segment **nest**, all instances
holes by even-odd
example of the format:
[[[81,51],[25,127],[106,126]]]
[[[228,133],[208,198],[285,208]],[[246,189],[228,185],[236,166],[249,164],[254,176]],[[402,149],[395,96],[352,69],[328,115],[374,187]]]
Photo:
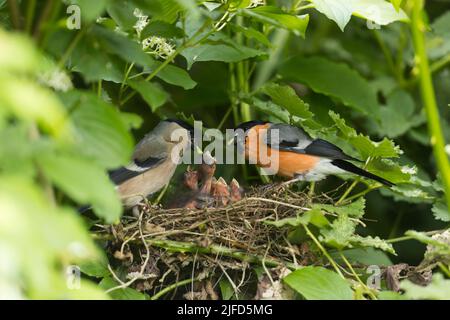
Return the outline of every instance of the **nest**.
[[[246,284],[254,282],[252,294],[246,298],[254,298],[263,282],[248,273],[250,265],[256,264],[275,273],[270,276],[271,280],[281,278],[281,274],[300,265],[307,265],[315,263],[317,259],[306,243],[293,245],[288,240],[288,228],[280,229],[266,222],[297,216],[301,212],[307,210],[313,200],[309,195],[299,192],[294,192],[282,184],[272,185],[250,189],[244,194],[234,179],[229,185],[222,179],[213,179],[214,169],[209,166],[196,172],[189,169],[185,175],[185,193],[190,195],[187,199],[177,200],[178,208],[166,209],[159,206],[143,205],[134,216],[124,216],[120,224],[113,226],[97,226],[96,237],[107,241],[106,245],[114,263],[114,269],[120,271],[112,273],[122,287],[126,285],[147,293],[156,295],[184,279],[202,287],[196,291],[191,289],[184,293],[184,298],[193,299],[213,299],[218,296],[217,289],[219,279],[226,277],[236,291]],[[324,195],[319,198],[314,198],[314,202],[329,202],[333,200]],[[199,177],[199,182],[192,177]]]

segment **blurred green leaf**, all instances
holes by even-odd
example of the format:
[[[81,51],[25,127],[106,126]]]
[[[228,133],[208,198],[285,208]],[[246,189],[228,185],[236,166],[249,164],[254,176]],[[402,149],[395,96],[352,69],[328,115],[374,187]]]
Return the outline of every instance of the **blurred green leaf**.
[[[185,89],[185,90],[189,90],[195,88],[197,84],[191,77],[187,71],[181,68],[174,65],[168,65],[161,69],[156,76],[167,83],[174,85],[179,86]],[[144,68],[144,73],[150,73],[161,65],[162,62],[154,60],[153,63],[146,68]]]
[[[282,280],[297,292],[309,300],[353,300],[353,291],[352,291],[349,283],[334,272],[321,267],[315,267],[309,266],[297,270],[291,273]]]
[[[285,80],[299,82],[307,85],[316,92],[331,96],[339,99],[346,105],[378,119],[379,115],[379,110],[376,93],[370,85],[369,82],[354,70],[344,64],[338,63],[319,57],[308,58],[297,56],[282,64],[279,71]]]
[[[105,10],[106,6],[110,1],[108,0],[98,0],[94,1],[90,0],[72,0],[68,1],[65,1],[71,3],[69,4],[77,5],[80,7],[81,11],[81,18],[87,22],[90,22],[94,20]]]
[[[366,19],[380,25],[386,25],[396,21],[409,21],[404,11],[383,0],[310,0],[315,6],[315,8],[337,24],[342,31],[348,23],[353,15]]]
[[[410,299],[424,300],[422,299],[431,300],[450,300],[450,279],[445,279],[441,274],[437,273],[433,275],[432,283],[425,287],[413,283],[408,280],[401,281],[401,289],[405,291],[404,295]]]
[[[74,126],[80,153],[88,157],[92,157],[100,164],[108,169],[113,169],[125,164],[129,161],[134,146],[134,142],[128,131],[127,125],[124,122],[120,113],[112,106],[101,100],[97,96],[87,92],[79,91],[72,91],[62,95],[68,108],[72,110],[71,114]]]
[[[81,205],[86,204],[92,204],[95,214],[109,223],[117,222],[121,215],[122,211],[122,204],[112,183],[109,179],[103,168],[88,160],[80,157],[74,154],[40,154],[38,160],[46,176],[50,178],[53,183]]]
[[[165,38],[181,38],[185,35],[183,29],[181,29],[172,24],[162,21],[153,21],[146,26],[141,33],[141,38],[144,39],[151,36],[157,36]]]

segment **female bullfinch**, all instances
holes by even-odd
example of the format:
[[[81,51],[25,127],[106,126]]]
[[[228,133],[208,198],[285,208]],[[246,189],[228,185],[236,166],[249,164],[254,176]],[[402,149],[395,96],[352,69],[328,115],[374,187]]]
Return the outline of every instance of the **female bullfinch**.
[[[126,166],[110,172],[110,178],[115,184],[123,203],[126,208],[130,208],[135,206],[144,199],[160,190],[169,183],[177,167],[179,160],[182,155],[191,145],[193,137],[193,127],[183,121],[170,119],[162,121],[136,145],[131,162]]]

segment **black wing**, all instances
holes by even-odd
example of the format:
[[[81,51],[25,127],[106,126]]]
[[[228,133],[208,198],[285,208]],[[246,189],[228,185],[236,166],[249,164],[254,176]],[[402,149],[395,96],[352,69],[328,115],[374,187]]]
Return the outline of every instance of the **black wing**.
[[[159,158],[153,158],[151,157],[143,161],[135,159],[133,164],[109,172],[109,176],[112,181],[117,185],[118,185],[145,172],[161,163],[165,159]]]
[[[316,139],[309,144],[305,149],[304,147],[304,153],[310,155],[333,159],[347,160],[356,161],[361,161],[354,158],[344,153],[342,149],[327,141],[320,139]]]
[[[383,178],[369,172],[356,166],[349,162],[339,159],[335,160],[334,159],[331,163],[341,169],[355,174],[361,176],[374,180],[383,184],[389,187],[395,186],[395,184]]]

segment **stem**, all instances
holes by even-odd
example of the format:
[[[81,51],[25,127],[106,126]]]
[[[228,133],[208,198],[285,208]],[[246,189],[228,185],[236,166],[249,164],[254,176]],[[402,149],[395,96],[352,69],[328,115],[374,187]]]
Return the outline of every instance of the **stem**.
[[[9,0],[7,1],[8,3],[10,12],[13,26],[15,27],[13,28],[20,30],[21,28],[21,15],[19,6],[16,0]]]
[[[46,21],[47,22],[52,10],[54,4],[54,0],[47,0],[46,4],[42,12],[34,31],[34,37],[39,44],[42,35],[43,25]]]
[[[345,199],[346,202],[356,199],[365,195],[370,192],[378,189],[381,188],[381,185],[376,185],[378,186],[373,186],[368,188],[363,191],[360,192]]]
[[[305,230],[307,234],[314,242],[324,255],[329,261],[337,273],[344,279],[345,279],[337,264],[331,256],[330,256],[326,250],[321,244],[318,239],[317,239],[306,225],[303,225]]]
[[[336,203],[336,205],[338,205],[342,203],[354,188],[357,184],[360,181],[358,180],[354,180],[353,182]]]
[[[276,259],[266,259],[262,257],[245,253],[245,252],[232,249],[218,245],[212,245],[207,247],[203,247],[190,243],[175,241],[167,240],[151,239],[147,239],[146,242],[150,245],[161,248],[166,249],[171,252],[194,253],[217,255],[230,257],[244,262],[253,263],[261,265],[264,262],[266,266],[273,267],[281,266],[285,266],[290,269],[294,270],[298,268],[293,264],[288,262],[275,260]]]
[[[353,275],[360,284],[373,300],[377,300],[377,298],[370,288],[364,283],[356,272],[351,264],[342,252],[339,252],[340,255],[342,259],[350,270]]]
[[[193,282],[201,280],[198,278],[190,278],[175,283],[165,288],[154,295],[150,297],[150,300],[157,300],[164,295],[172,291],[181,286],[193,283]]]
[[[83,30],[78,31],[76,35],[73,39],[58,63],[58,67],[62,69],[69,58],[71,54],[76,47],[79,42],[89,27],[85,28],[81,29]]]
[[[445,149],[445,143],[441,127],[439,112],[436,100],[425,44],[425,24],[423,20],[424,8],[424,0],[414,0],[412,14],[411,26],[415,51],[415,59],[419,69],[420,84],[423,102],[427,116],[428,127],[431,138],[431,143],[438,170],[441,174],[447,202],[447,205],[450,211],[450,164]]]
[[[401,82],[401,80],[397,71],[392,55],[390,51],[385,44],[385,43],[377,30],[373,30],[373,34],[383,53],[387,63],[392,72],[399,82]]]
[[[252,89],[254,91],[261,87],[271,76],[278,63],[279,63],[281,54],[289,38],[289,31],[282,29],[277,29],[273,37],[273,47],[272,51],[268,60],[261,63],[257,70],[253,84]]]
[[[26,12],[26,22],[25,29],[27,33],[31,33],[33,25],[34,15],[35,13],[37,0],[28,0],[28,2]]]

